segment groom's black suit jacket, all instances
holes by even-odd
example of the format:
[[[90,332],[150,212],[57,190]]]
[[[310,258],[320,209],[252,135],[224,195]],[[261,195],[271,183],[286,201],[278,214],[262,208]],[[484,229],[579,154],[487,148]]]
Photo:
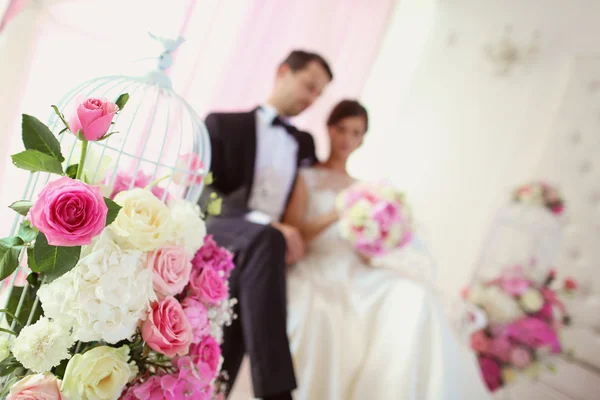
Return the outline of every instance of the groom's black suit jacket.
[[[205,191],[205,197],[212,192],[216,192],[223,200],[223,216],[242,215],[248,212],[248,202],[254,180],[257,134],[256,109],[248,112],[232,113],[211,113],[206,118],[205,123],[209,133],[211,144],[211,170],[213,177],[213,182]],[[311,135],[292,126],[286,126],[288,133],[294,137],[298,144],[298,150],[296,163],[297,167],[304,166],[311,166],[317,162],[314,141]],[[294,172],[297,176],[298,169]],[[291,193],[288,193],[288,201]]]

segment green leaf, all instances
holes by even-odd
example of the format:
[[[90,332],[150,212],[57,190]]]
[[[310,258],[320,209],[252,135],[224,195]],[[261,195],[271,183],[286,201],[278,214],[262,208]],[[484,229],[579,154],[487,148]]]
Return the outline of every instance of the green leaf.
[[[110,199],[105,197],[104,200],[108,208],[108,212],[106,220],[106,225],[110,225],[116,218],[118,214],[122,207],[121,206]]]
[[[123,109],[125,105],[128,102],[129,98],[129,94],[127,93],[123,93],[125,94],[121,94],[117,99],[115,103],[119,108],[119,111]]]
[[[5,382],[5,385],[0,392],[0,399],[5,399],[5,397],[10,391],[14,384],[21,379],[19,376],[15,376],[13,375],[9,380]]]
[[[75,179],[77,174],[77,169],[78,171],[79,164],[74,164],[69,166],[68,166],[65,171],[65,174],[69,177],[73,179]]]
[[[6,319],[10,327],[15,320],[16,322],[13,331],[18,334],[25,325],[29,322],[29,318],[36,300],[37,289],[28,285],[27,288],[27,292],[24,296],[21,308],[18,314],[16,312],[25,287],[16,286],[12,288],[12,292],[5,310],[0,310],[6,314]],[[40,302],[38,301],[30,323],[31,324],[35,323],[42,315],[42,308]]]
[[[209,172],[204,179],[204,182],[207,186],[212,184],[214,179],[213,180],[213,176],[212,172]]]
[[[33,202],[26,200],[21,200],[11,204],[9,207],[18,213],[26,217],[29,210],[33,205]]]
[[[34,247],[35,270],[32,272],[44,272],[50,280],[56,279],[72,269],[77,263],[79,259],[81,250],[81,246],[67,247],[60,247],[49,245],[46,236],[40,232],[37,237]]]
[[[22,136],[24,145],[27,150],[37,150],[63,163],[64,159],[61,153],[59,142],[46,125],[34,117],[23,113],[22,120]]]
[[[2,328],[0,328],[0,332],[8,333],[13,335],[16,336],[16,333],[8,329]]]
[[[36,229],[30,225],[29,221],[25,221],[21,223],[21,224],[17,235],[22,239],[24,243],[31,243],[36,237],[38,233],[37,229]]]
[[[2,377],[6,376],[10,374],[16,369],[23,366],[14,358],[13,354],[9,356],[0,362],[0,377]]]
[[[27,150],[20,153],[15,154],[11,156],[14,165],[19,168],[33,172],[38,172],[40,171],[53,173],[63,175],[61,162],[49,155],[37,150]]]
[[[67,127],[64,128],[57,134],[60,135],[65,132],[69,130]]]
[[[9,238],[0,239],[0,281],[11,275],[17,268],[19,264],[19,255],[24,243],[20,237],[7,237]]]
[[[108,133],[104,135],[104,136],[97,140],[97,142],[99,142],[103,141],[107,139],[111,136],[117,133],[120,133],[116,131],[114,132]]]
[[[27,264],[29,269],[33,271],[38,269],[37,268],[35,262],[33,247],[28,247],[27,250]]]
[[[31,272],[28,276],[27,278],[27,282],[34,287],[36,287],[36,289],[39,285],[39,274],[34,272]]]
[[[64,128],[60,133],[59,131],[59,135],[65,131],[70,129],[69,126],[69,125],[64,116],[59,110],[57,106],[53,105],[51,106],[54,110],[54,111],[59,118],[61,119],[65,126],[65,130]]]

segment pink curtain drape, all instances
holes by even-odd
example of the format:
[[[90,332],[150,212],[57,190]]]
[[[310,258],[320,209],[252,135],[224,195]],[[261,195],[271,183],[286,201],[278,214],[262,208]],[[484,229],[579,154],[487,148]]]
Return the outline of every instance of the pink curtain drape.
[[[305,0],[297,2],[284,2],[269,0],[255,0],[250,8],[237,32],[235,42],[224,63],[225,69],[218,75],[209,79],[218,79],[209,101],[196,102],[196,93],[202,93],[206,78],[196,64],[189,72],[189,79],[182,87],[183,94],[201,116],[215,110],[238,110],[249,109],[263,101],[267,96],[273,82],[278,65],[290,50],[299,48],[318,52],[324,56],[332,66],[335,78],[320,100],[295,121],[298,125],[314,134],[321,158],[329,153],[328,143],[324,134],[326,117],[333,105],[345,97],[359,97],[370,71],[396,0],[380,0],[373,2],[358,0]],[[198,57],[203,58],[202,48],[198,50]]]

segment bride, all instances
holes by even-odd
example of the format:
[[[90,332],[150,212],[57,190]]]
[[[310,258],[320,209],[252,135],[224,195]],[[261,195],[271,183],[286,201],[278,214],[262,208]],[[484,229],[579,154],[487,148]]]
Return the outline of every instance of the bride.
[[[332,110],[327,123],[331,144],[330,158],[323,163],[300,172],[283,221],[297,227],[309,245],[305,259],[290,268],[288,275],[288,331],[298,385],[293,397],[298,400],[408,399],[413,400],[466,399],[486,399],[490,398],[481,380],[473,357],[466,347],[453,336],[441,305],[431,292],[391,270],[371,267],[368,258],[355,252],[351,246],[338,235],[338,214],[333,207],[337,194],[356,181],[346,171],[347,158],[361,145],[368,126],[367,110],[356,100],[343,100]]]

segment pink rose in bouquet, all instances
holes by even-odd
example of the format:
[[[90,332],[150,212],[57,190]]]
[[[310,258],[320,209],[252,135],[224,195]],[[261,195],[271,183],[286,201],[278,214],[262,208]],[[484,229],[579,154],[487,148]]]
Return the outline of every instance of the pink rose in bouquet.
[[[479,357],[479,363],[485,383],[490,391],[494,391],[498,389],[502,385],[501,372],[500,366],[496,362],[489,358],[485,357]]]
[[[135,178],[128,174],[123,172],[118,172],[109,198],[114,199],[117,194],[123,191],[127,191],[134,188],[146,188],[151,182],[151,176],[147,175],[142,171],[140,171],[136,174]],[[165,196],[165,189],[155,185],[150,188],[151,193],[158,198],[167,202],[170,198],[168,192]],[[108,176],[105,181],[104,184],[108,185],[112,177]]]
[[[142,324],[142,337],[151,349],[170,357],[178,355],[186,355],[193,338],[192,328],[188,320],[180,303],[173,297],[168,297],[158,302],[154,303],[146,321]]]
[[[192,263],[195,269],[199,269],[210,268],[218,272],[222,272],[227,279],[234,267],[233,258],[233,254],[224,248],[218,246],[211,235],[207,235],[204,240],[204,244],[198,251],[193,258]]]
[[[193,365],[189,357],[181,357],[176,360],[176,364],[178,371],[170,375],[166,375],[161,378],[161,385],[164,390],[164,398],[167,400],[184,400],[188,399],[207,400],[211,400],[212,392],[210,385],[210,380],[208,372],[206,368],[199,368]]]
[[[85,140],[92,141],[97,141],[107,134],[110,128],[112,120],[119,109],[117,105],[104,98],[99,97],[95,98],[88,98],[78,104],[76,111],[69,119],[69,128],[74,135],[80,130]]]
[[[49,244],[55,246],[78,246],[90,244],[93,237],[99,235],[104,229],[108,212],[108,208],[98,187],[88,185],[83,182],[65,176],[55,181],[49,182],[40,193],[38,199],[30,210],[29,217],[32,225],[45,235]]]
[[[11,388],[5,400],[63,400],[60,390],[61,381],[49,372],[44,374],[30,375],[25,377],[14,384]]]
[[[518,368],[525,368],[531,363],[532,359],[530,352],[525,348],[521,346],[518,346],[513,348],[510,354],[510,360],[511,364]]]
[[[176,165],[176,170],[173,175],[173,181],[178,184],[186,186],[189,186],[193,184],[199,184],[202,182],[204,175],[204,165],[197,153],[189,153],[180,157]]]
[[[210,323],[207,310],[203,304],[199,301],[190,297],[186,297],[181,303],[185,314],[192,328],[193,334],[193,343],[199,343],[204,336],[209,333]]]
[[[551,325],[549,325],[543,321],[533,317],[526,317],[508,325],[506,328],[505,335],[510,339],[527,346],[536,349],[544,347],[549,347],[554,354],[560,353],[561,347],[557,334]]]
[[[155,291],[159,298],[176,295],[182,292],[189,281],[192,265],[188,254],[185,248],[173,245],[167,245],[147,254],[147,265],[152,271],[153,286]]]
[[[502,336],[497,336],[499,337],[495,337],[491,340],[488,353],[503,362],[509,362],[510,358],[511,351],[513,347],[509,340]]]
[[[489,349],[491,344],[490,340],[482,330],[475,332],[471,335],[471,346],[476,352],[487,353]]]
[[[212,336],[206,335],[199,344],[192,344],[190,348],[190,355],[192,358],[195,365],[206,364],[211,375],[211,379],[217,375],[221,353],[220,346]]]
[[[220,276],[218,272],[210,268],[204,268],[200,270],[195,269],[192,271],[188,288],[190,296],[203,302],[212,305],[216,305],[228,297],[228,287],[223,277]]]

